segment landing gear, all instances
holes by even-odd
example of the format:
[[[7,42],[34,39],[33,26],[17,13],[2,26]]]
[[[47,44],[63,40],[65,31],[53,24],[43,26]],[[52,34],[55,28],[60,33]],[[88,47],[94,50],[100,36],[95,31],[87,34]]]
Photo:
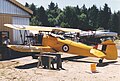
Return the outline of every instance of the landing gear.
[[[33,60],[34,59],[38,59],[38,56],[32,55]]]
[[[99,59],[99,63],[103,63],[103,59]]]

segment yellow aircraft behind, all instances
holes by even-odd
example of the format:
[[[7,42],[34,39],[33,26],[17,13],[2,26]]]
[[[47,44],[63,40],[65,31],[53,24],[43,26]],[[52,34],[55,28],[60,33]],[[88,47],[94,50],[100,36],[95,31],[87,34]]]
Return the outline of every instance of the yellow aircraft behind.
[[[9,48],[15,50],[15,51],[24,52],[41,52],[41,50],[42,48],[42,51],[47,52],[63,52],[77,55],[82,56],[94,57],[101,58],[99,61],[101,64],[103,60],[103,59],[112,60],[116,60],[118,56],[117,49],[115,43],[110,40],[108,40],[94,47],[93,46],[89,46],[85,44],[66,39],[50,34],[45,36],[44,36],[42,40],[43,41],[42,46],[34,46],[18,45],[8,45]],[[41,27],[25,26],[21,27],[21,25],[17,25],[5,24],[5,26],[16,29],[21,30],[34,30],[38,29],[44,31],[42,30],[47,30],[47,27],[43,28],[45,27]],[[78,31],[77,29],[73,29],[61,28],[56,28],[48,27],[49,30],[48,31],[56,30],[69,31]]]

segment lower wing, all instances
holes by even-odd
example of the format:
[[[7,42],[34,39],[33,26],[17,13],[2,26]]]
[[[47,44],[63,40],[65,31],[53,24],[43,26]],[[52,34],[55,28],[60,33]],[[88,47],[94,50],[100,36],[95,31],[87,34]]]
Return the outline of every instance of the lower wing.
[[[55,49],[54,51],[51,47],[47,46],[33,46],[19,45],[7,45],[7,47],[15,51],[22,52],[55,52]]]

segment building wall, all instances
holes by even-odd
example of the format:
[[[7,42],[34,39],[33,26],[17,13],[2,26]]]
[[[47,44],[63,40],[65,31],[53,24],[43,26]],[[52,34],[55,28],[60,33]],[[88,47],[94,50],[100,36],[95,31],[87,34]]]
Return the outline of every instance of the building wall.
[[[119,32],[118,33],[120,37],[120,14],[119,16],[119,29],[118,27]]]
[[[0,13],[9,14],[13,14],[24,15],[31,16],[29,14],[20,8],[15,5],[14,5],[7,0],[0,0]]]
[[[13,39],[13,33],[12,29],[5,27],[4,26],[5,23],[12,24],[12,17],[6,14],[2,15],[4,14],[0,15],[0,31],[9,31],[10,36],[10,40],[13,41],[12,37]]]
[[[4,28],[4,24],[12,24],[25,25],[29,25],[29,19],[30,18],[26,17],[21,16],[23,17],[20,16],[16,16],[5,14],[0,14],[0,31],[9,31],[9,35],[10,37],[11,43],[16,44],[22,44],[22,42],[20,38],[20,32],[18,30],[12,29],[5,27]],[[24,33],[22,30],[22,34],[24,37]],[[22,38],[24,38],[23,36]]]
[[[21,42],[20,38],[20,34],[18,30],[14,30],[3,26],[5,25],[3,24],[14,24],[25,25],[29,25],[29,22],[30,14],[17,6],[16,5],[11,3],[11,2],[8,1],[10,0],[0,0],[0,31],[9,31],[10,39],[12,43],[16,44],[20,44]],[[23,31],[22,32],[23,34]]]
[[[22,44],[22,39],[24,39],[24,30],[21,31],[21,34],[22,32],[22,37],[21,39],[20,32],[19,30],[17,30],[13,29],[13,40],[14,44]],[[12,17],[12,24],[25,25],[29,25],[29,18],[25,18],[17,17]],[[19,40],[18,41],[18,39],[19,39]]]

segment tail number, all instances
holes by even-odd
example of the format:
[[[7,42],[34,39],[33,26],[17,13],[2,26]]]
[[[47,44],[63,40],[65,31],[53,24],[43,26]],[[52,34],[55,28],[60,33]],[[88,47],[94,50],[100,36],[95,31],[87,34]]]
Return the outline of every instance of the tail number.
[[[62,50],[65,52],[68,52],[69,50],[69,46],[66,44],[62,46]]]

